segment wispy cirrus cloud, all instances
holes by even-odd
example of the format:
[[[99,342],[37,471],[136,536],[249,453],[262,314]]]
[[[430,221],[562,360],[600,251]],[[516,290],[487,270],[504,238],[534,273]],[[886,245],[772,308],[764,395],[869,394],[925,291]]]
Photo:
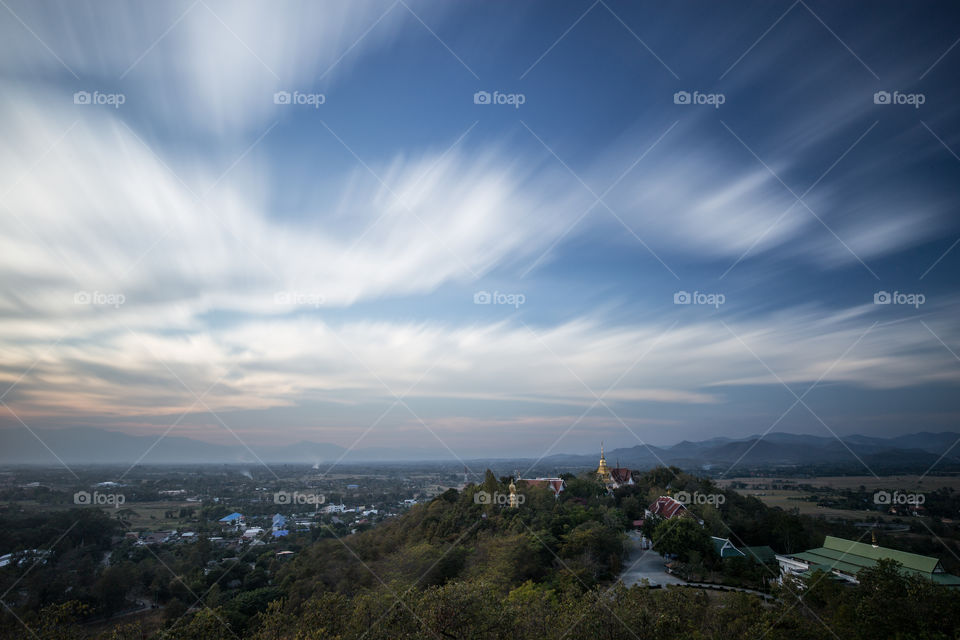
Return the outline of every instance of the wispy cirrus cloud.
[[[412,17],[394,0],[356,0],[319,3],[291,0],[280,3],[191,0],[133,5],[121,2],[81,7],[71,2],[55,2],[42,6],[13,0],[8,5],[27,26],[11,18],[0,27],[0,68],[8,77],[24,83],[76,74],[76,88],[121,88],[144,117],[171,130],[185,126],[205,134],[224,136],[265,127],[275,116],[272,94],[282,89],[324,90],[367,54],[391,43]]]
[[[96,337],[75,336],[52,349],[41,344],[15,346],[4,338],[9,365],[5,379],[30,362],[36,362],[30,375],[18,384],[10,399],[27,415],[162,415],[190,411],[198,395],[212,386],[203,406],[216,410],[263,409],[316,401],[351,405],[386,400],[409,391],[409,398],[457,401],[483,418],[485,403],[516,402],[555,407],[590,407],[599,395],[612,407],[641,403],[692,404],[724,404],[728,389],[750,385],[836,383],[871,389],[908,388],[930,383],[957,383],[960,374],[948,352],[913,320],[883,324],[865,331],[863,323],[883,320],[872,305],[838,312],[802,307],[761,317],[729,319],[725,325],[711,318],[673,326],[657,322],[613,327],[586,318],[543,329],[508,321],[457,327],[437,323],[351,322],[329,324],[307,316],[252,320],[230,328],[173,335],[127,331]],[[948,322],[931,320],[933,330],[947,341],[958,339]]]
[[[860,288],[858,260],[880,261],[944,236],[958,202],[952,184],[949,90],[930,99],[924,113],[873,106],[874,80],[817,20],[798,9],[721,82],[716,79],[744,48],[698,44],[716,35],[714,18],[697,23],[697,37],[678,42],[666,13],[644,27],[643,36],[683,79],[668,73],[642,49],[654,73],[633,86],[622,79],[646,72],[624,60],[618,41],[640,49],[623,25],[640,23],[644,7],[623,7],[623,22],[593,13],[520,83],[516,60],[533,60],[524,15],[503,13],[427,5],[424,23],[393,2],[249,3],[187,1],[144,5],[9,2],[17,17],[0,24],[0,280],[0,376],[12,407],[26,417],[105,419],[134,428],[160,417],[210,409],[267,417],[300,410],[299,428],[308,429],[311,405],[346,409],[321,425],[348,434],[366,410],[410,389],[410,400],[435,404],[437,427],[498,429],[495,407],[517,407],[517,424],[548,431],[597,402],[594,392],[616,407],[720,409],[745,388],[816,381],[876,391],[958,381],[949,350],[913,319],[891,323]],[[723,310],[677,309],[640,262],[650,256],[621,221],[681,274],[666,286],[692,289],[705,270],[750,258],[723,287],[733,303]],[[956,344],[955,300],[940,288],[920,314],[946,345]],[[471,293],[503,284],[524,292],[531,303],[520,310],[471,307]],[[273,104],[275,90],[329,92],[327,110]],[[726,91],[723,108],[674,105],[674,90]],[[477,89],[528,92],[521,109],[470,101]],[[72,104],[77,89],[123,92],[123,107]],[[906,64],[880,68],[887,88],[912,86]],[[740,17],[735,27],[749,42],[769,26]],[[783,74],[810,37],[819,38],[796,74]],[[921,117],[944,135],[942,142],[918,124]],[[947,250],[948,243],[927,259],[918,274]],[[830,269],[828,287],[810,282]],[[548,47],[562,30],[539,39]],[[851,43],[859,52],[873,36]],[[769,280],[783,281],[771,297]]]
[[[0,267],[7,283],[2,302],[11,314],[69,316],[82,323],[84,310],[71,305],[75,291],[122,292],[126,303],[117,314],[118,322],[176,327],[211,309],[273,314],[294,310],[300,295],[332,308],[378,297],[428,293],[445,282],[473,280],[503,262],[532,254],[562,232],[577,204],[556,174],[535,173],[494,146],[473,155],[449,149],[396,158],[384,165],[347,167],[328,178],[326,187],[338,197],[313,199],[308,216],[286,217],[274,208],[271,194],[284,188],[263,178],[256,155],[218,178],[219,168],[190,166],[193,182],[218,185],[208,196],[179,179],[183,169],[173,160],[165,161],[127,126],[111,114],[86,116],[72,122],[69,110],[50,106],[56,94],[43,100],[11,93],[4,113],[10,128],[0,163],[9,180],[5,204],[13,214],[4,218]]]

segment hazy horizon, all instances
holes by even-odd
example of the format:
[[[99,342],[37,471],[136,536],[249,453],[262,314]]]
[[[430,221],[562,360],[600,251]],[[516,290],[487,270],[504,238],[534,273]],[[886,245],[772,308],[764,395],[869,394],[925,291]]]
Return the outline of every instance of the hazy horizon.
[[[602,447],[611,465],[637,469],[675,465],[687,468],[724,470],[726,476],[736,468],[790,468],[798,465],[839,464],[849,469],[863,468],[868,472],[891,465],[925,469],[926,473],[955,467],[960,460],[954,451],[960,439],[960,432],[906,434],[892,438],[879,438],[861,435],[841,436],[842,442],[830,436],[772,432],[739,438],[717,437],[702,441],[628,444],[624,447],[601,442],[592,450],[555,450],[548,452],[502,448],[474,449],[464,458],[441,446],[380,447],[372,446],[345,447],[332,443],[303,441],[289,445],[263,445],[252,448],[246,441],[230,446],[170,435],[158,439],[147,436],[136,436],[95,428],[78,428],[61,431],[42,430],[7,439],[8,448],[0,452],[0,467],[24,466],[63,467],[69,472],[84,466],[119,466],[124,472],[121,479],[138,466],[194,465],[207,463],[263,466],[271,474],[273,465],[313,465],[323,476],[348,465],[390,463],[462,464],[474,476],[482,470],[472,464],[481,461],[533,461],[526,471],[557,473],[575,468],[596,466]],[[768,449],[756,449],[762,441]],[[872,465],[863,461],[871,455]]]

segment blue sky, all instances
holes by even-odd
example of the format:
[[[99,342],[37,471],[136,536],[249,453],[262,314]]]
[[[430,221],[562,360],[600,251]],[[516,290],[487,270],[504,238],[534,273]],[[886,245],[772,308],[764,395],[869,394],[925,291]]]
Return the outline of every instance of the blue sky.
[[[730,4],[407,2],[232,3],[207,0],[181,3],[7,2],[0,10],[0,204],[0,377],[3,429],[97,426],[143,435],[173,434],[253,446],[304,440],[445,450],[462,457],[591,450],[602,438],[610,447],[779,431],[879,435],[956,429],[960,375],[958,309],[960,151],[958,11],[950,4],[767,2]],[[875,304],[879,291],[893,295],[891,304]]]

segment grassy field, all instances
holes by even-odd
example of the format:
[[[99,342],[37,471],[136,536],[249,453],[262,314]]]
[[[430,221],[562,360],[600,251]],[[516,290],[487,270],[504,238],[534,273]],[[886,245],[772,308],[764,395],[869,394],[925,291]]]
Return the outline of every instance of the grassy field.
[[[960,476],[934,476],[904,475],[875,478],[871,476],[825,477],[814,478],[809,484],[816,486],[827,486],[841,489],[850,488],[857,488],[863,484],[868,490],[879,489],[910,491],[930,491],[945,487],[960,490]]]
[[[761,489],[772,484],[787,485],[811,485],[815,487],[829,487],[837,489],[856,489],[863,485],[867,490],[880,489],[907,491],[929,491],[944,487],[950,487],[960,491],[960,476],[927,476],[911,475],[876,477],[865,475],[863,476],[820,476],[809,478],[749,477],[723,478],[716,482],[722,486],[727,486],[735,482],[743,483],[752,488]]]
[[[786,510],[798,509],[800,514],[849,519],[861,519],[865,518],[887,520],[892,520],[898,517],[874,511],[861,510],[861,511],[818,506],[814,501],[801,500],[800,498],[809,496],[809,492],[780,490],[756,491],[739,489],[739,493],[756,497],[768,506],[782,508]]]
[[[189,528],[189,524],[185,521],[176,517],[166,518],[166,512],[172,512],[175,516],[181,508],[188,509],[192,508],[199,512],[200,505],[196,503],[162,501],[164,502],[130,503],[122,507],[134,512],[126,518],[132,531],[138,531],[143,529],[160,530]]]
[[[945,486],[960,490],[960,476],[932,476],[906,475],[876,478],[869,476],[860,476],[797,478],[767,478],[747,477],[718,479],[717,484],[728,489],[732,483],[742,483],[747,487],[735,489],[739,494],[756,497],[767,505],[788,509],[798,509],[801,514],[816,515],[851,519],[878,518],[885,520],[892,520],[898,517],[880,513],[876,511],[838,509],[818,506],[815,501],[801,500],[810,496],[811,491],[798,489],[800,484],[816,487],[827,487],[840,490],[864,487],[866,491],[880,490],[910,492],[932,491]],[[779,489],[772,489],[772,485],[778,485]]]
[[[127,527],[130,531],[183,529],[188,530],[192,527],[187,519],[171,518],[166,517],[167,512],[173,512],[174,516],[183,508],[188,509],[192,508],[198,513],[201,507],[198,503],[166,501],[150,502],[127,503],[116,510],[112,507],[87,506],[83,508],[100,508],[112,518],[116,518],[118,510],[124,514]],[[54,504],[42,503],[30,500],[25,500],[17,502],[25,508],[50,512],[57,511],[63,511],[78,508],[73,504]]]

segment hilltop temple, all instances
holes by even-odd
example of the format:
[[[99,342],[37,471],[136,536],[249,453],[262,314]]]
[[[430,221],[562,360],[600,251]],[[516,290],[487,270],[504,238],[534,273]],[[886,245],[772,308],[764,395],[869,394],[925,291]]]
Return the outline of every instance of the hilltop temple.
[[[601,442],[601,454],[599,464],[596,473],[599,480],[606,486],[608,490],[613,490],[621,486],[634,485],[631,469],[619,467],[608,468],[605,458],[603,444]]]

